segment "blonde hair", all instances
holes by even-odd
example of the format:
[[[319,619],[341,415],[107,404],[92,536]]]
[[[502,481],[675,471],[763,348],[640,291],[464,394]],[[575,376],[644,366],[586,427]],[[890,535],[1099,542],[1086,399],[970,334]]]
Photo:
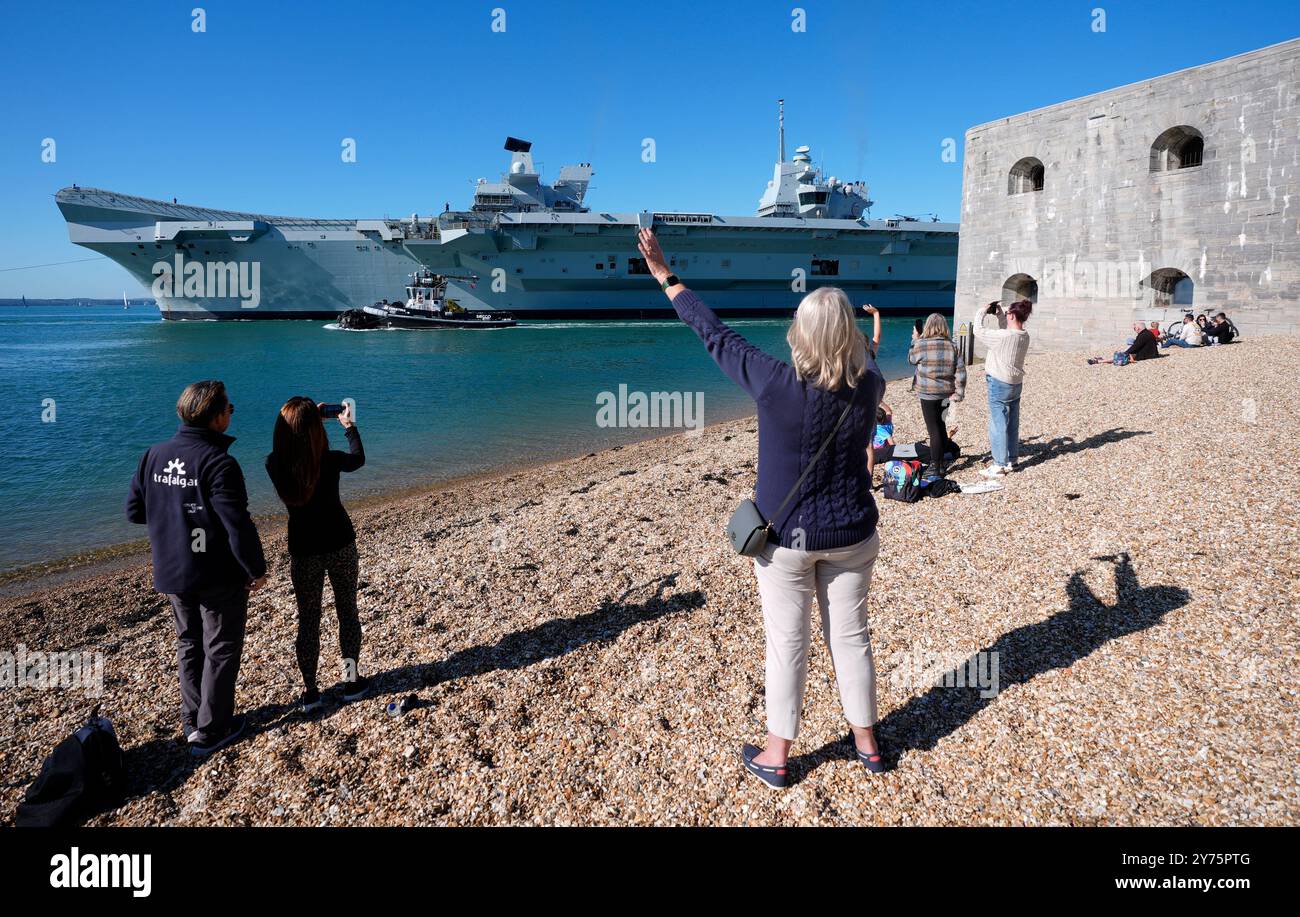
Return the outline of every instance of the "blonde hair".
[[[944,316],[939,313],[932,313],[927,318],[924,324],[921,338],[935,338],[940,337],[946,339],[950,339],[948,324]]]
[[[799,305],[787,336],[797,377],[821,389],[835,391],[844,385],[855,388],[866,367],[865,338],[857,326],[852,305],[844,292],[836,287],[821,287],[807,294]]]

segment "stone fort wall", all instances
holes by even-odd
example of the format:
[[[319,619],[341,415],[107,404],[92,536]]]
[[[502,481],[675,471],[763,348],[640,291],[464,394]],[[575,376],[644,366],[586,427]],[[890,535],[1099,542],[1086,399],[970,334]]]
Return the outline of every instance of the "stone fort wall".
[[[972,320],[978,306],[991,300],[1032,299],[1037,303],[1029,327],[1035,349],[1095,348],[1105,354],[1122,344],[1134,320],[1173,322],[1186,310],[1227,313],[1244,335],[1300,333],[1300,38],[1249,53],[970,128],[966,137],[955,315],[958,324]]]

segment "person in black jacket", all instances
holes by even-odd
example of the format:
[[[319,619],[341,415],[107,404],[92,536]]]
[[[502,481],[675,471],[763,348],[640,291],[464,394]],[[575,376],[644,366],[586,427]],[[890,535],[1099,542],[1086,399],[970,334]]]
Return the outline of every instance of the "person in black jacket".
[[[181,425],[173,438],[150,448],[141,460],[130,487],[125,511],[130,522],[148,525],[155,588],[167,595],[173,607],[178,644],[178,664],[182,703],[182,727],[192,753],[200,757],[235,741],[244,730],[244,717],[234,717],[235,690],[243,646],[249,594],[265,584],[266,566],[260,539],[248,511],[245,484],[240,466],[227,452],[234,438],[226,435],[234,409],[221,381],[209,380],[189,384],[176,403]]]
[[[349,404],[338,417],[350,446],[347,452],[329,450],[320,404],[300,395],[286,402],[276,419],[272,452],[267,456],[265,469],[289,512],[288,541],[291,574],[298,610],[298,632],[295,650],[305,689],[299,705],[306,713],[319,708],[322,703],[317,683],[324,580],[328,573],[334,596],[344,668],[343,693],[345,702],[358,699],[367,694],[369,683],[358,672],[361,632],[356,601],[359,563],[354,527],[339,497],[340,472],[352,472],[364,466],[365,455]]]
[[[1208,333],[1213,343],[1220,344],[1230,343],[1236,336],[1236,330],[1225,314],[1221,312],[1214,316],[1208,327]]]
[[[1126,351],[1134,361],[1153,358],[1159,355],[1157,337],[1141,322],[1136,322],[1133,326],[1136,336]]]

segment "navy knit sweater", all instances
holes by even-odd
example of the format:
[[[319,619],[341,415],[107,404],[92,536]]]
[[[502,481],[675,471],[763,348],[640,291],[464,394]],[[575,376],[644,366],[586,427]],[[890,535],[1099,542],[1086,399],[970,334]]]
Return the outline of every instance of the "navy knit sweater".
[[[679,316],[698,334],[721,369],[755,399],[758,418],[759,448],[756,502],[764,517],[773,523],[779,545],[789,548],[801,541],[803,550],[825,550],[852,545],[873,535],[879,515],[872,494],[866,458],[885,381],[869,351],[867,369],[857,386],[830,393],[799,379],[791,366],[759,350],[723,322],[689,289],[675,295],[672,303]],[[773,515],[852,399],[854,407],[781,519]]]

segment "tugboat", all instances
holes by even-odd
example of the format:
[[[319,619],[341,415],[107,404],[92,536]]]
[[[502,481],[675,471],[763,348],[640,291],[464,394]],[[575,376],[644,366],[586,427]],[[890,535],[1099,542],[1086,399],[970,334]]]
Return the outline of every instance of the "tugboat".
[[[517,322],[512,313],[500,311],[467,310],[445,295],[448,282],[452,280],[473,284],[478,277],[459,277],[438,274],[425,269],[411,274],[406,290],[407,296],[405,303],[391,302],[385,299],[371,306],[347,310],[340,314],[338,324],[340,328],[348,330],[367,330],[387,328],[421,329],[430,328],[502,328],[515,326]]]

